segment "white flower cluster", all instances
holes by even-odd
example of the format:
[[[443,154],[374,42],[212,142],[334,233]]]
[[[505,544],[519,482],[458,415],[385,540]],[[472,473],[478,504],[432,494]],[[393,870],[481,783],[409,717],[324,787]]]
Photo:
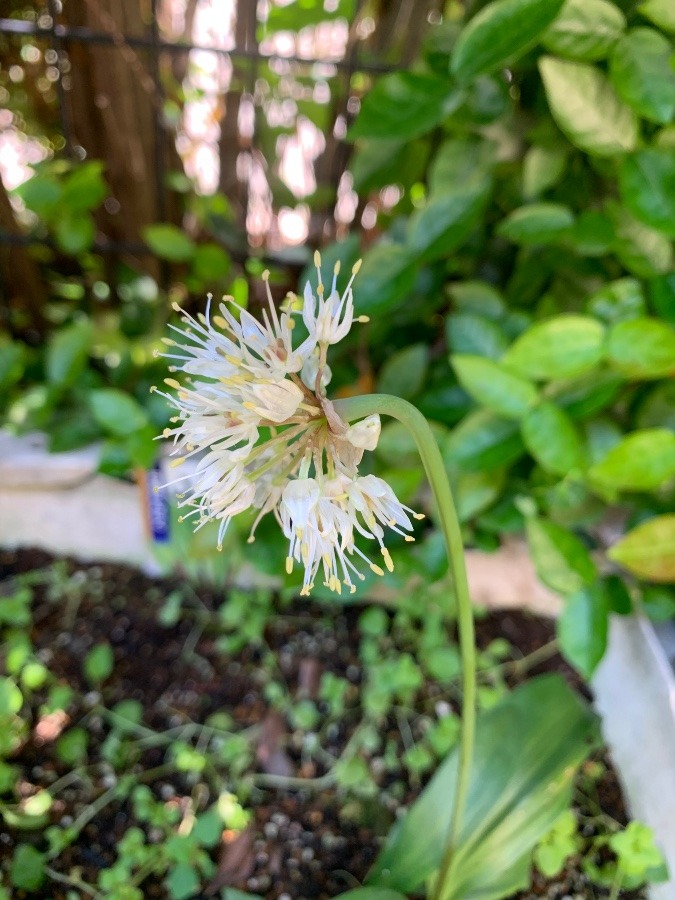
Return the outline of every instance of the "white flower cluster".
[[[309,593],[320,571],[327,586],[340,594],[343,584],[355,592],[354,578],[364,579],[357,565],[363,560],[377,575],[384,572],[355,545],[356,534],[378,541],[387,570],[394,566],[383,541],[386,526],[413,541],[411,517],[423,518],[399,502],[388,483],[372,475],[360,476],[358,470],[364,451],[376,448],[380,432],[379,416],[371,416],[349,427],[339,419],[324,393],[331,376],[326,361],[328,347],[345,337],[354,321],[368,321],[365,317],[355,318],[352,285],[360,264],[356,265],[342,296],[337,289],[338,264],[327,296],[321,278],[319,253],[314,256],[318,275],[317,297],[307,284],[301,313],[309,335],[297,348],[293,348],[293,310],[276,311],[265,272],[268,307],[259,321],[242,308],[236,317],[224,301],[212,316],[210,297],[205,316],[183,314],[184,329],[172,326],[182,340],[163,338],[173,371],[181,370],[187,376],[182,384],[172,377],[164,380],[177,394],[163,394],[178,411],[163,436],[174,440],[173,466],[181,466],[189,457],[198,456],[196,471],[168,483],[184,480],[189,484],[179,504],[190,509],[182,518],[196,517],[196,529],[213,520],[219,521],[218,547],[233,516],[251,508],[258,510],[248,541],[253,541],[256,527],[264,515],[272,511],[290,544],[285,568],[291,573],[295,560],[304,567],[303,595]]]

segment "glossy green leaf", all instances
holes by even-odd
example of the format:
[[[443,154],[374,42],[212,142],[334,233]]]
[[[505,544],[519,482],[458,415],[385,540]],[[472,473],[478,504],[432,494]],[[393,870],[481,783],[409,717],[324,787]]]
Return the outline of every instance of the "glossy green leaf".
[[[39,174],[30,178],[15,189],[16,195],[22,199],[27,208],[46,220],[51,219],[54,213],[58,211],[63,193],[62,187],[58,180],[50,176]]]
[[[529,548],[537,574],[541,581],[554,591],[564,595],[573,594],[595,579],[597,571],[588,551],[580,539],[570,531],[551,521],[535,516],[528,516],[526,520],[526,530]]]
[[[618,323],[611,328],[608,337],[606,351],[607,357],[613,368],[628,378],[642,379],[660,378],[675,373],[675,328],[659,320],[646,317],[641,317]]]
[[[501,328],[492,320],[483,316],[469,313],[454,313],[446,318],[446,336],[449,349],[454,353],[465,354],[473,354],[498,360],[504,353],[509,345]]]
[[[414,439],[408,429],[399,422],[395,421],[390,421],[383,425],[377,448],[377,454],[385,463],[394,467],[405,467],[411,465],[418,465],[419,457]],[[437,422],[430,422],[430,426],[438,443],[443,445],[448,435],[448,428]]]
[[[499,497],[503,489],[505,480],[505,473],[503,469],[494,469],[489,471],[469,472],[463,472],[451,478],[458,516],[461,522],[469,521],[493,504]]]
[[[388,244],[378,244],[364,255],[362,268],[359,273],[358,290],[355,294],[354,303],[357,314],[377,315],[389,312],[397,308],[411,292],[416,280],[416,266],[408,251],[400,245]]]
[[[550,402],[545,402],[531,410],[521,422],[521,433],[527,449],[543,469],[557,475],[563,476],[583,467],[585,460],[584,446],[577,430],[570,418],[557,406]]]
[[[620,192],[624,203],[632,214],[648,225],[667,234],[671,237],[675,237],[675,151],[667,149],[653,148],[643,148],[628,156],[623,160],[619,175]]]
[[[94,221],[91,216],[85,213],[66,214],[57,218],[54,227],[54,235],[58,248],[66,254],[74,256],[81,254],[92,245],[95,235],[95,228]]]
[[[469,280],[450,283],[447,289],[458,312],[481,316],[494,321],[502,320],[507,310],[505,301],[499,291],[494,285],[478,280]]]
[[[638,137],[638,121],[633,111],[621,102],[607,78],[600,70],[592,66],[551,57],[544,57],[538,62],[552,116],[560,128],[574,145],[592,155],[599,156],[613,156],[635,149]]]
[[[639,13],[660,27],[665,31],[675,33],[675,7],[670,0],[646,0],[638,6]]]
[[[517,375],[492,360],[477,355],[456,355],[451,357],[459,382],[476,401],[498,415],[508,418],[520,419],[539,401],[539,394],[531,382]]]
[[[429,153],[428,145],[421,141],[403,141],[399,139],[365,141],[359,144],[350,162],[354,190],[361,194],[366,194],[390,184],[410,184],[421,176]]]
[[[610,78],[620,98],[644,118],[657,123],[669,123],[675,111],[675,73],[670,63],[673,52],[672,44],[659,32],[650,28],[634,28],[620,39],[612,53],[610,65]]]
[[[615,234],[610,248],[628,271],[641,278],[649,278],[670,272],[673,265],[673,249],[671,240],[662,232],[647,225],[633,216],[620,204],[614,203],[607,206]]]
[[[604,655],[607,645],[609,614],[609,604],[602,583],[598,582],[581,590],[566,601],[563,611],[558,621],[558,637],[563,655],[586,679],[590,678]]]
[[[451,468],[456,467],[465,471],[480,471],[493,469],[505,466],[519,458],[523,453],[523,445],[516,422],[497,416],[488,410],[483,409],[470,414],[452,431],[443,447],[443,453],[446,464]]]
[[[439,194],[431,196],[427,204],[410,217],[407,239],[408,252],[424,261],[430,261],[447,256],[465,242],[475,229],[487,204],[492,187],[490,178],[478,176],[464,183],[459,183]]]
[[[590,317],[575,315],[562,315],[534,325],[515,341],[502,359],[504,365],[525,377],[544,380],[569,378],[581,375],[592,370],[601,360],[605,329],[598,321]]]
[[[608,0],[566,0],[560,13],[542,37],[542,43],[550,52],[560,56],[577,60],[593,61],[605,58],[621,36],[626,26],[625,16],[616,5]]]
[[[0,717],[5,717],[18,713],[23,703],[23,697],[20,690],[11,678],[0,677]]]
[[[601,461],[592,466],[587,475],[591,482],[613,490],[634,491],[644,491],[657,490],[675,478],[675,433],[666,428],[653,428],[634,432],[625,436],[620,443],[613,447]]]
[[[87,319],[81,319],[54,332],[49,342],[46,355],[46,370],[48,379],[52,384],[61,385],[71,385],[75,383],[85,367],[92,338],[92,329],[91,322]]]
[[[456,189],[457,185],[485,177],[490,173],[494,164],[495,150],[494,144],[486,140],[473,138],[453,138],[444,142],[435,154],[429,167],[428,182],[430,195],[434,196]]]
[[[501,237],[518,244],[527,245],[545,244],[560,238],[574,225],[574,216],[570,209],[562,204],[541,202],[529,204],[515,209],[504,219],[500,222],[496,229],[496,233]]]
[[[527,886],[532,850],[569,803],[575,770],[598,742],[597,724],[591,712],[559,675],[538,677],[517,688],[494,708],[479,717],[468,800],[460,833],[452,882],[442,891],[443,900],[497,900]],[[455,750],[442,764],[411,810],[390,834],[368,878],[370,883],[414,893],[438,867],[450,822],[458,756]]]
[[[380,79],[364,99],[359,115],[349,131],[348,139],[368,138],[408,140],[432,131],[460,101],[455,87],[450,84],[448,79],[411,72],[397,72]]]
[[[564,149],[533,146],[527,151],[523,160],[522,178],[523,184],[523,197],[527,200],[533,200],[558,183],[563,175],[567,162],[568,156]]]
[[[377,384],[377,392],[392,394],[408,399],[416,395],[423,386],[427,372],[429,352],[426,344],[414,344],[391,355],[381,369]]]
[[[177,263],[189,261],[194,256],[196,247],[193,241],[178,227],[168,224],[157,224],[146,227],[142,232],[143,238],[153,252],[161,259]]]
[[[554,398],[556,403],[570,416],[574,419],[585,419],[607,408],[616,397],[623,383],[623,379],[611,372],[599,372],[564,385],[562,389],[557,391]]]
[[[118,389],[110,388],[104,388],[90,392],[89,401],[95,419],[102,428],[107,432],[114,435],[123,436],[129,435],[138,430],[147,424],[147,417],[145,411],[134,398]]]
[[[462,30],[453,50],[451,61],[451,69],[460,80],[469,81],[478,75],[490,73],[504,67],[518,59],[534,45],[559,12],[564,0],[494,0],[479,11]]]
[[[650,581],[666,583],[675,583],[675,513],[652,518],[642,523],[629,532],[608,550],[607,555],[614,562],[619,564],[640,578]]]

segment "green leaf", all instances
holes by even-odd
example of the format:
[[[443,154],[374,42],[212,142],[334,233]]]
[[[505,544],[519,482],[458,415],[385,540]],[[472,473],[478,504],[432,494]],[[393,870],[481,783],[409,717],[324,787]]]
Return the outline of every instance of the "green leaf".
[[[91,392],[89,396],[89,402],[95,419],[106,432],[118,436],[127,436],[147,425],[147,417],[145,412],[138,402],[131,396],[117,389],[111,388],[103,388]]]
[[[348,892],[338,895],[339,900],[406,900],[405,895],[393,890],[385,888],[369,887],[363,887],[348,891]]]
[[[66,254],[76,256],[88,249],[93,243],[95,235],[95,228],[94,221],[90,215],[80,213],[73,215],[66,213],[57,219],[54,228],[55,239],[58,248]]]
[[[590,317],[575,315],[562,315],[534,325],[515,341],[502,359],[503,364],[517,373],[530,378],[543,380],[571,378],[588,372],[597,366],[601,359],[605,329],[600,322]]]
[[[446,337],[449,348],[456,353],[465,354],[473,354],[494,359],[500,358],[506,351],[508,343],[504,333],[496,323],[486,317],[469,313],[455,313],[446,318]]]
[[[30,844],[19,844],[14,851],[10,868],[10,879],[13,886],[21,890],[36,891],[41,887],[45,877],[46,856]]]
[[[178,862],[170,871],[166,877],[165,882],[171,900],[188,900],[193,897],[199,892],[200,884],[200,880],[194,868],[186,862]]]
[[[542,43],[550,52],[568,58],[585,61],[592,61],[605,58],[621,36],[626,26],[626,21],[622,12],[614,3],[607,0],[566,0],[560,13],[541,39]]]
[[[675,372],[675,329],[669,325],[656,319],[643,317],[617,323],[609,332],[606,351],[608,359],[614,368],[622,374],[630,378],[641,379],[661,378]]]
[[[537,41],[559,12],[564,0],[494,0],[476,14],[462,30],[453,50],[451,61],[451,70],[461,81],[469,81],[478,75],[490,73],[506,66],[524,55]]]
[[[56,331],[51,336],[46,355],[46,366],[47,378],[51,383],[59,385],[73,385],[85,367],[92,336],[92,327],[89,319],[82,319]]]
[[[656,490],[668,483],[675,475],[675,433],[665,428],[655,428],[632,432],[626,436],[598,463],[589,470],[588,475],[590,481],[602,487],[620,491],[645,491]]]
[[[511,420],[499,417],[488,410],[482,409],[468,415],[450,434],[443,447],[443,454],[446,465],[451,468],[456,467],[465,471],[481,471],[503,467],[519,458],[523,452],[523,444],[518,431],[517,423]]]
[[[447,189],[442,193],[431,196],[427,204],[421,209],[417,211],[410,217],[407,238],[408,251],[426,262],[447,256],[465,242],[475,229],[486,206],[492,187],[491,179],[486,176],[477,176],[467,182],[457,184],[451,189]]]
[[[633,529],[608,550],[607,555],[614,562],[619,564],[640,578],[650,581],[668,583],[675,583],[675,513],[652,518]]]
[[[645,300],[641,283],[633,278],[624,277],[611,282],[596,291],[587,299],[586,306],[588,312],[610,324],[640,316],[645,311]]]
[[[527,151],[523,160],[522,178],[523,182],[523,197],[527,200],[534,199],[559,182],[564,172],[567,161],[567,153],[563,149],[534,146]]]
[[[458,184],[462,184],[486,177],[493,170],[495,151],[494,144],[485,140],[473,138],[452,138],[444,142],[435,154],[429,167],[428,180],[429,192],[432,197],[455,189]]]
[[[218,245],[213,243],[200,245],[196,248],[192,262],[192,275],[206,282],[211,282],[223,279],[228,273],[231,267],[231,260],[227,253]]]
[[[534,516],[527,516],[526,521],[526,529],[529,548],[538,577],[546,586],[563,595],[573,594],[596,578],[597,571],[588,551],[579,538],[571,532],[556,523]]]
[[[580,437],[571,419],[557,406],[550,402],[544,402],[529,412],[521,423],[521,431],[525,445],[528,450],[543,469],[557,475],[564,476],[577,469],[583,468],[585,460],[584,448]]]
[[[567,600],[558,623],[558,636],[563,655],[587,679],[591,677],[604,654],[607,644],[609,613],[609,605],[601,581],[583,589]]]
[[[634,149],[638,139],[638,121],[633,111],[622,103],[608,80],[599,69],[589,65],[544,56],[538,62],[552,116],[560,128],[574,145],[594,156],[614,156]]]
[[[489,471],[463,472],[452,478],[452,482],[458,517],[462,523],[469,521],[494,503],[500,495],[504,486],[505,474],[503,469],[494,469]]]
[[[675,237],[675,154],[672,150],[656,148],[643,148],[628,156],[623,160],[619,174],[619,183],[621,196],[628,210],[641,221],[667,234],[671,237]]]
[[[666,427],[675,432],[675,380],[658,383],[644,398],[635,413],[635,425],[641,429],[656,427]]]
[[[391,394],[408,399],[416,395],[424,385],[428,364],[428,347],[424,344],[414,344],[391,355],[381,369],[377,384],[377,392]]]
[[[675,8],[670,0],[646,0],[638,6],[638,12],[645,17],[660,27],[665,31],[675,33]]]
[[[4,717],[14,715],[19,712],[23,703],[23,697],[20,690],[11,678],[4,678],[0,677],[0,717]]]
[[[563,236],[574,224],[574,216],[571,210],[562,204],[543,202],[529,204],[514,210],[497,225],[496,232],[500,237],[521,245],[539,245],[549,243]]]
[[[354,190],[360,194],[366,194],[390,184],[402,183],[411,184],[421,177],[429,152],[427,143],[422,141],[404,141],[393,139],[389,140],[373,140],[361,142],[352,157],[350,163]]]
[[[83,662],[83,672],[88,682],[93,685],[99,685],[111,675],[114,667],[114,656],[112,648],[107,642],[95,645],[88,653]]]
[[[28,209],[36,213],[39,217],[49,220],[59,207],[63,192],[61,184],[54,177],[43,175],[35,175],[16,188],[15,192],[23,201]]]
[[[69,175],[64,185],[62,202],[69,212],[79,214],[93,210],[101,204],[108,193],[108,189],[102,174],[104,164],[97,159],[89,162],[82,164]]]
[[[447,79],[410,72],[397,72],[380,79],[364,99],[359,115],[349,131],[348,140],[367,138],[409,140],[428,132],[438,125],[459,102],[456,89]]]
[[[492,285],[484,281],[474,280],[463,281],[450,283],[447,289],[454,302],[458,312],[481,316],[494,321],[501,320],[507,312],[506,303],[497,289]]]
[[[397,308],[413,289],[417,272],[415,263],[406,249],[399,245],[382,243],[377,245],[365,254],[362,267],[359,273],[358,290],[355,294],[354,303],[358,315],[376,315],[389,312]]]
[[[620,98],[642,116],[651,121],[665,124],[671,121],[675,110],[675,74],[670,63],[673,51],[671,43],[656,30],[649,28],[635,28],[628,32],[617,44],[613,51],[610,63],[610,78]]]
[[[376,453],[387,465],[402,467],[418,464],[419,458],[415,442],[408,429],[399,422],[391,421],[383,425]],[[448,429],[438,422],[429,422],[431,429],[437,441],[441,443],[447,439]]]
[[[673,260],[673,250],[671,241],[665,234],[648,226],[634,217],[622,206],[617,203],[607,205],[615,233],[611,248],[623,265],[631,272],[641,278],[651,278],[671,271]]]
[[[497,414],[508,418],[521,419],[539,400],[539,394],[531,382],[510,372],[498,363],[480,356],[470,355],[456,355],[451,357],[459,382],[476,401]]]
[[[142,234],[144,240],[155,254],[161,259],[177,263],[190,261],[195,254],[196,247],[193,241],[180,229],[174,225],[168,224],[154,224],[143,229]]]
[[[452,882],[443,894],[444,900],[497,900],[528,885],[532,850],[569,804],[575,770],[599,741],[595,717],[559,676],[538,677],[517,688],[494,708],[479,717],[467,805],[459,835]],[[392,830],[367,880],[408,893],[416,891],[438,868],[447,836],[456,780],[457,754],[455,750],[443,763],[403,820]]]

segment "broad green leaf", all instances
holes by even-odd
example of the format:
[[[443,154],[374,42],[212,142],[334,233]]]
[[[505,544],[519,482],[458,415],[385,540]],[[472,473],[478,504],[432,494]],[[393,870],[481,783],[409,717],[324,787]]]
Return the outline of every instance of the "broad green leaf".
[[[408,399],[416,395],[423,386],[427,372],[429,351],[425,344],[415,344],[395,353],[387,359],[380,372],[377,384],[378,392],[396,395]]]
[[[641,221],[667,234],[671,237],[675,237],[675,151],[657,148],[643,148],[625,157],[620,168],[619,177],[620,191],[623,201],[631,213]]]
[[[25,345],[19,341],[12,341],[4,335],[0,335],[0,391],[4,391],[12,385],[19,382],[24,372],[27,354]]]
[[[165,879],[165,883],[171,900],[188,900],[193,897],[199,892],[200,884],[200,879],[194,867],[187,862],[180,861],[170,869]]]
[[[459,382],[476,401],[497,414],[508,418],[521,419],[531,407],[539,401],[539,394],[531,382],[511,372],[492,360],[477,355],[456,355],[451,357]]]
[[[527,200],[533,200],[560,181],[564,172],[568,156],[565,149],[534,146],[527,151],[523,160],[522,180],[523,184],[523,197]]]
[[[577,315],[562,315],[534,325],[515,341],[501,360],[505,366],[526,377],[544,380],[569,378],[581,375],[593,369],[601,361],[605,327],[594,318]]]
[[[23,703],[23,697],[20,690],[12,679],[0,677],[0,717],[4,717],[13,715],[19,712]]]
[[[193,258],[196,248],[194,242],[178,227],[168,224],[157,224],[145,227],[142,232],[143,238],[150,248],[159,258],[177,263],[186,262]]]
[[[560,128],[574,145],[592,155],[599,156],[612,156],[634,150],[638,139],[638,121],[633,111],[621,102],[607,78],[599,69],[589,65],[543,56],[538,62],[552,116]]]
[[[560,13],[542,37],[542,43],[547,50],[562,57],[585,61],[592,61],[605,58],[621,36],[626,26],[626,21],[622,12],[614,3],[607,0],[566,0]]]
[[[534,45],[559,12],[564,0],[494,0],[476,14],[461,31],[452,53],[451,70],[461,81],[469,81],[478,75],[490,73],[504,67],[518,59]]]
[[[482,409],[470,414],[452,431],[443,447],[443,455],[447,466],[469,471],[481,471],[503,467],[519,458],[523,453],[523,445],[516,422],[495,415],[488,410]]]
[[[650,28],[634,28],[620,39],[613,51],[610,63],[610,78],[620,98],[639,114],[650,121],[666,124],[671,121],[675,110],[675,73],[670,63],[673,52],[672,44],[659,32]]]
[[[462,472],[457,476],[451,478],[458,516],[461,522],[469,521],[493,504],[499,497],[504,487],[505,473],[503,469],[495,469],[490,471],[468,472]]]
[[[584,427],[589,464],[595,464],[599,462],[616,446],[621,442],[623,435],[620,426],[610,417],[601,417],[586,422]]]
[[[675,513],[652,518],[642,523],[629,532],[607,551],[607,555],[614,562],[619,564],[640,578],[650,581],[668,583],[675,583]]]
[[[675,373],[675,328],[657,319],[642,317],[618,323],[611,328],[608,337],[606,350],[607,358],[616,370],[627,377],[637,379],[648,379],[659,378]]]
[[[611,282],[594,292],[586,302],[587,311],[610,324],[629,319],[638,317],[645,312],[645,299],[641,283],[633,278],[624,277]]]
[[[660,27],[665,31],[675,33],[675,7],[670,0],[646,0],[638,6],[638,12],[645,17]]]
[[[83,672],[88,682],[93,685],[98,685],[107,679],[113,671],[114,665],[114,654],[111,646],[107,641],[96,645],[89,651],[83,662]]]
[[[49,220],[59,208],[63,192],[61,184],[54,177],[40,174],[32,177],[16,188],[15,192],[23,201],[28,209],[34,212],[42,218]]]
[[[487,177],[477,176],[467,182],[459,183],[437,195],[432,195],[426,205],[410,217],[407,239],[408,252],[423,261],[430,261],[447,256],[467,240],[476,227],[488,201],[492,186],[491,180]]]
[[[567,600],[557,626],[558,636],[563,655],[586,679],[590,678],[601,660],[607,647],[609,608],[607,597],[601,581],[579,591]]]
[[[510,214],[497,225],[496,232],[499,236],[518,244],[529,245],[545,244],[560,238],[574,225],[574,216],[570,209],[562,204],[541,202],[529,204],[513,210]]]
[[[76,256],[82,253],[92,245],[95,235],[95,226],[92,217],[84,212],[71,215],[66,213],[62,216],[58,217],[54,226],[54,232],[56,243],[60,250],[69,255]]]
[[[557,391],[553,399],[566,413],[574,419],[583,419],[596,414],[609,406],[613,401],[622,385],[623,380],[612,372],[601,372],[564,385],[562,389]]]
[[[358,314],[374,315],[387,313],[397,308],[412,290],[416,277],[416,266],[408,251],[400,245],[388,244],[378,244],[364,255],[362,268],[359,273],[358,290],[355,294],[354,304]]]
[[[216,281],[225,277],[231,268],[231,260],[227,253],[217,244],[211,243],[201,245],[196,248],[192,262],[192,275],[206,282]]]
[[[453,138],[444,142],[437,151],[429,167],[428,182],[430,195],[433,196],[454,190],[457,186],[478,178],[483,178],[489,174],[494,164],[495,146],[489,141],[473,138]]]
[[[666,428],[654,428],[634,432],[625,436],[621,442],[611,449],[603,459],[589,469],[588,476],[590,481],[600,486],[619,491],[646,491],[657,490],[675,478],[675,433]]]
[[[454,313],[446,318],[446,336],[449,349],[455,353],[466,354],[473,354],[498,360],[505,352],[508,346],[507,340],[503,332],[495,322],[481,315],[476,315],[469,313]]]
[[[62,202],[69,212],[80,214],[94,209],[100,205],[108,193],[108,189],[102,174],[104,164],[97,159],[89,162],[82,164],[69,175],[64,185]]]
[[[675,380],[669,380],[657,384],[642,400],[635,414],[635,425],[641,429],[660,427],[668,428],[675,432]]]
[[[382,428],[376,451],[379,457],[388,465],[402,467],[418,465],[419,457],[415,442],[409,430],[398,421],[389,421]],[[438,443],[443,445],[448,435],[448,428],[437,422],[431,422],[430,426]]]
[[[586,210],[580,214],[570,234],[566,236],[566,244],[574,249],[576,253],[582,256],[603,256],[610,251],[615,240],[615,230],[609,217],[604,213],[594,210]]]
[[[597,571],[588,551],[580,539],[570,531],[551,521],[535,516],[527,516],[526,521],[526,530],[529,548],[538,576],[543,583],[553,590],[563,595],[573,594],[594,580],[597,575]]]
[[[583,467],[585,460],[584,446],[577,430],[570,418],[557,406],[550,402],[544,402],[534,408],[526,415],[521,424],[521,433],[527,449],[543,469],[557,475],[563,476]]]
[[[147,417],[145,412],[138,402],[131,396],[117,389],[111,388],[104,388],[90,392],[89,401],[94,417],[101,427],[108,433],[119,436],[127,436],[147,425]]]
[[[46,856],[31,845],[22,843],[17,845],[13,854],[9,873],[12,885],[16,888],[27,891],[37,891],[43,883],[45,876]]]
[[[673,263],[673,249],[671,240],[662,232],[650,227],[629,214],[625,207],[617,203],[607,204],[607,209],[613,224],[615,235],[611,245],[611,249],[627,270],[641,278],[651,278],[671,271]]]
[[[52,383],[58,385],[73,385],[83,370],[86,363],[92,336],[92,329],[91,322],[87,319],[82,319],[54,332],[49,342],[46,355],[46,369],[48,380]]]
[[[447,289],[458,312],[482,316],[493,321],[501,320],[506,313],[506,304],[501,294],[493,285],[483,281],[474,280],[449,283]]]
[[[447,79],[411,72],[397,72],[380,79],[364,99],[359,115],[349,131],[348,140],[367,138],[409,140],[431,131],[461,102],[456,89]]]
[[[350,170],[352,174],[354,190],[361,194],[366,194],[390,184],[410,184],[421,177],[429,152],[427,143],[420,141],[403,141],[399,139],[373,140],[361,142],[350,160]]]
[[[595,717],[558,675],[535,678],[521,686],[492,709],[479,717],[467,805],[459,836],[453,881],[442,894],[443,900],[497,900],[528,885],[532,849],[569,804],[575,770],[599,742]],[[438,868],[447,835],[456,780],[457,752],[452,751],[403,820],[392,830],[367,881],[408,893],[415,892]]]

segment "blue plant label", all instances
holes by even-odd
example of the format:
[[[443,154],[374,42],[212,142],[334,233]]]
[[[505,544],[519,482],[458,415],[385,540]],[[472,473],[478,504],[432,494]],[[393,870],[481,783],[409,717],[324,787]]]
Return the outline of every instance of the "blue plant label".
[[[146,499],[149,528],[154,541],[160,543],[167,543],[170,538],[170,515],[169,504],[166,492],[160,488],[165,481],[162,471],[161,465],[158,460],[152,468],[146,472]]]

